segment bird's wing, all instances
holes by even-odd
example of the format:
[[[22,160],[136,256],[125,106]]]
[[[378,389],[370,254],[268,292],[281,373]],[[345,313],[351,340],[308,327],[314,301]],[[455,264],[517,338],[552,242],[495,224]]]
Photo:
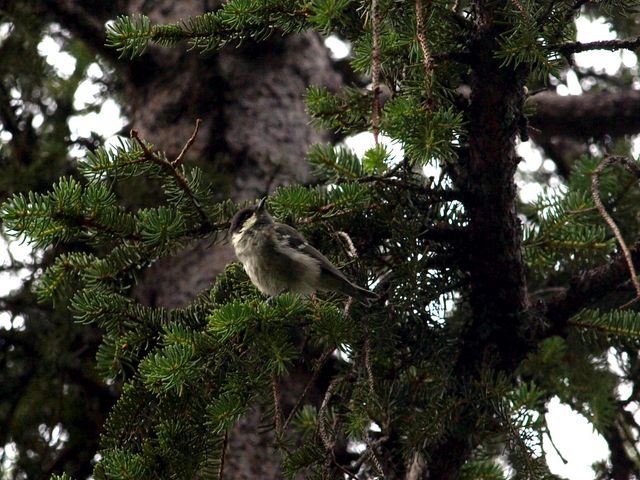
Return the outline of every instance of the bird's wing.
[[[318,261],[318,263],[325,272],[336,276],[348,283],[351,283],[342,272],[341,272],[320,252],[309,244],[299,232],[286,224],[276,223],[275,226],[275,230],[281,239],[287,242],[287,245],[291,248],[306,254]]]

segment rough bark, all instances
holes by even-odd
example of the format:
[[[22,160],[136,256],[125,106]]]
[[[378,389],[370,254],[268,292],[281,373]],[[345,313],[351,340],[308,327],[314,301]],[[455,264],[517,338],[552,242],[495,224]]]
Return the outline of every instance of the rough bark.
[[[524,267],[521,248],[521,228],[515,209],[516,190],[514,176],[519,159],[514,151],[515,139],[522,116],[524,73],[503,68],[493,54],[497,48],[497,38],[501,34],[496,2],[478,0],[473,3],[477,16],[470,45],[472,63],[471,94],[467,117],[469,126],[469,154],[456,173],[456,186],[464,195],[470,226],[467,265],[470,282],[470,296],[471,318],[461,339],[459,355],[453,370],[458,380],[453,383],[466,384],[479,379],[485,366],[489,366],[494,370],[511,373],[526,350],[520,331],[528,306]],[[444,480],[458,478],[461,468],[474,446],[474,439],[468,434],[488,413],[479,406],[460,413],[459,421],[443,442],[430,452],[423,478]]]

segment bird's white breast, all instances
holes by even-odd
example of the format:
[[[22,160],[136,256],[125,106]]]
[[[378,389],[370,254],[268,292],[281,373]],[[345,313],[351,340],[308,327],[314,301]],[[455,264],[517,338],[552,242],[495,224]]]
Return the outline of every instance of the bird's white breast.
[[[286,291],[307,294],[316,290],[320,273],[320,266],[315,260],[297,250],[281,244],[265,232],[257,235],[253,232],[249,232],[243,228],[239,232],[232,234],[232,242],[237,256],[254,285],[262,292],[270,296],[274,296]]]

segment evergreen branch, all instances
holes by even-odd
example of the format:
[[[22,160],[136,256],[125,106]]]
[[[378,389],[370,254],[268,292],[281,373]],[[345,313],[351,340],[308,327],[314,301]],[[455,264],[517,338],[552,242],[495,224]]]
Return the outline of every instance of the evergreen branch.
[[[636,291],[636,298],[631,302],[634,302],[640,299],[640,282],[637,275],[630,251],[617,225],[606,209],[600,197],[600,176],[603,170],[609,165],[616,163],[620,163],[633,175],[638,179],[640,176],[640,170],[636,164],[624,157],[618,156],[612,156],[604,159],[595,170],[592,175],[592,195],[597,208],[599,212],[611,229],[619,243],[630,272],[632,282]],[[627,303],[623,308],[631,303]]]
[[[380,115],[381,117],[380,91],[380,77],[381,61],[380,38],[380,14],[378,4],[378,0],[372,0],[371,5],[372,39],[373,43],[372,50],[372,88],[373,92],[372,115],[371,121],[375,145],[379,145]]]
[[[192,204],[197,211],[203,222],[203,226],[210,225],[208,217],[196,197],[194,192],[189,185],[187,179],[179,172],[174,163],[153,153],[140,137],[137,131],[133,129],[130,133],[131,137],[134,138],[141,148],[146,159],[151,162],[158,165],[163,168],[174,178],[176,182],[189,198]],[[186,144],[182,151],[186,151],[187,147]],[[193,135],[197,133],[197,128]]]
[[[595,50],[612,50],[625,49],[634,50],[640,48],[640,36],[628,39],[620,39],[597,41],[587,43],[575,42],[567,43],[551,47],[551,50],[555,50],[565,55],[569,55],[581,52]]]
[[[607,312],[602,312],[597,309],[584,309],[569,321],[569,325],[586,329],[594,330],[602,333],[615,335],[632,336],[636,337],[640,336],[640,312],[629,310],[618,309]]]

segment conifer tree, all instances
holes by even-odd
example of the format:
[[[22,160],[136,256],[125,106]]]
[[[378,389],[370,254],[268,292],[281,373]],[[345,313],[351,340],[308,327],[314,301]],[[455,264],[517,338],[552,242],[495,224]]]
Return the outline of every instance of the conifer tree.
[[[59,256],[37,281],[39,299],[67,304],[78,322],[99,326],[105,333],[96,360],[102,376],[123,380],[124,388],[107,421],[94,478],[221,478],[233,426],[257,408],[263,413],[261,435],[271,436],[284,478],[551,478],[542,449],[546,402],[555,395],[586,416],[604,437],[621,441],[623,460],[600,467],[603,477],[639,474],[638,456],[623,450],[635,444],[635,432],[618,433],[630,421],[615,394],[617,378],[604,368],[610,348],[632,354],[625,368],[634,369],[640,321],[635,301],[640,295],[637,276],[638,246],[625,243],[638,237],[636,163],[610,149],[576,161],[563,192],[546,191],[533,206],[518,204],[514,177],[519,160],[514,145],[517,137],[528,139],[528,88],[556,73],[570,54],[597,48],[638,47],[638,38],[588,44],[574,42],[572,20],[584,2],[487,1],[447,2],[231,0],[215,11],[171,25],[155,25],[145,16],[119,17],[109,28],[108,43],[127,57],[139,56],[151,41],[166,47],[184,41],[205,52],[244,40],[311,30],[338,34],[353,45],[353,70],[371,77],[371,89],[348,87],[338,92],[311,86],[307,93],[308,111],[318,124],[345,135],[371,129],[377,143],[360,158],[339,145],[316,145],[307,153],[319,184],[281,187],[269,198],[270,209],[281,221],[290,222],[362,284],[369,283],[382,298],[369,307],[324,293],[311,300],[285,293],[268,304],[234,262],[189,307],[170,309],[140,305],[130,295],[140,271],[200,238],[222,243],[230,216],[242,205],[216,199],[201,170],[184,162],[184,155],[197,136],[198,124],[179,155],[169,157],[135,131],[115,150],[99,149],[79,163],[81,178],[61,177],[47,193],[16,194],[2,206],[4,226],[42,249],[64,243],[92,246]],[[164,193],[160,204],[131,211],[119,203],[113,188],[136,177],[155,182]],[[289,404],[281,393],[302,373],[309,379]],[[382,133],[403,145],[399,160],[378,141]],[[598,2],[598,8],[632,9],[633,2]],[[426,164],[439,166],[436,178],[423,175]]]

